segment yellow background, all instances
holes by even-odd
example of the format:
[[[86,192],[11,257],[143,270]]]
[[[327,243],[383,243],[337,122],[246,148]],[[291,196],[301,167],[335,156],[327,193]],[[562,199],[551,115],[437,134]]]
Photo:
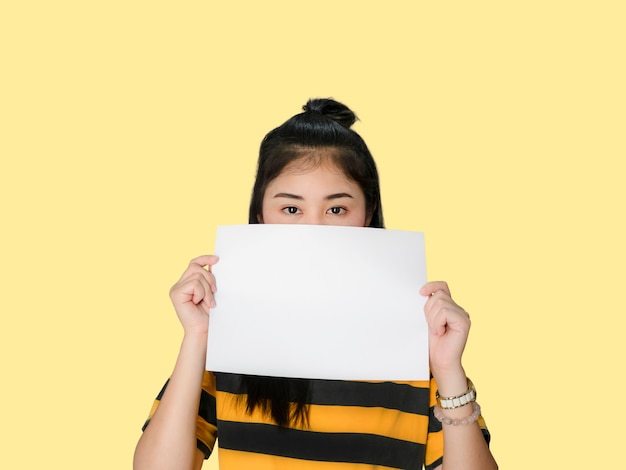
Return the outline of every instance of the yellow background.
[[[364,136],[379,164],[387,227],[426,232],[429,278],[448,280],[456,298],[472,315],[473,327],[465,359],[493,436],[492,449],[502,469],[614,467],[622,460],[625,389],[622,382],[624,349],[624,178],[626,94],[624,6],[619,1],[433,2],[251,2],[60,1],[3,2],[0,8],[0,100],[1,308],[0,468],[128,469],[149,405],[173,366],[182,333],[166,295],[191,257],[211,251],[216,225],[245,223],[258,146],[265,133],[295,113],[308,97],[331,96],[350,105],[362,119],[354,128]]]

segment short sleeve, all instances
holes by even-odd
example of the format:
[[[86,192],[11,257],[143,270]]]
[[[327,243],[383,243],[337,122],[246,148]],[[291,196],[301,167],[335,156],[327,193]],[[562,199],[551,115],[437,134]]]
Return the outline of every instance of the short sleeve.
[[[196,430],[197,446],[203,453],[206,460],[211,454],[215,444],[217,437],[216,398],[215,376],[212,373],[205,371],[203,376],[202,389],[196,423]],[[145,430],[149,424],[152,417],[158,408],[161,399],[168,385],[169,379],[164,385],[154,401],[148,417],[142,429]]]
[[[434,407],[437,403],[436,399],[437,385],[435,379],[431,377],[430,385],[429,426],[425,454],[425,461],[424,463],[426,470],[431,470],[442,464],[443,460],[443,432],[441,423],[434,415]],[[490,442],[490,434],[488,430],[483,416],[479,416],[478,423],[488,446]]]

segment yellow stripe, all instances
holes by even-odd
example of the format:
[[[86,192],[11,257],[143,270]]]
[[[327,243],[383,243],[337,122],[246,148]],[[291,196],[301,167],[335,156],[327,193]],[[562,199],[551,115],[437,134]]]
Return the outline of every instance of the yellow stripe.
[[[310,405],[309,428],[314,431],[327,433],[342,432],[379,435],[416,443],[425,443],[427,438],[428,417],[404,412],[377,407]],[[218,398],[218,414],[221,420],[249,423],[265,423],[269,422],[263,415],[258,408],[251,414],[247,414],[245,410],[245,396],[231,394],[224,392],[217,392]]]
[[[424,457],[425,463],[426,465],[430,465],[439,458],[443,455],[443,431],[438,432],[430,434]]]
[[[426,442],[428,422],[428,417],[381,408],[371,408],[336,406],[311,406],[310,417],[310,428],[319,432],[348,432],[380,435],[411,442],[422,443]]]
[[[154,400],[150,411],[148,417],[148,419],[151,419],[154,415],[159,405],[160,401],[158,400]]]
[[[212,451],[213,451],[214,446],[217,434],[217,427],[214,425],[209,423],[198,415],[196,418],[196,434],[197,438],[201,441]]]

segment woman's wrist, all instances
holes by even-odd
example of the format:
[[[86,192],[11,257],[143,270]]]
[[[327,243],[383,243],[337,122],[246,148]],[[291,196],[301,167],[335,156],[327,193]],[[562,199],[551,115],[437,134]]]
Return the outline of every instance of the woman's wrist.
[[[449,397],[461,395],[467,391],[468,385],[467,377],[462,365],[457,368],[443,371],[439,370],[431,370],[436,382],[439,393],[442,397]]]
[[[458,397],[464,394],[468,391],[469,383],[468,379],[463,368],[461,367],[452,370],[432,372],[436,382],[439,396],[445,399],[451,397]],[[441,415],[451,419],[464,419],[471,415],[473,411],[473,400],[464,405],[451,409],[441,409],[440,412]]]
[[[209,317],[202,319],[194,319],[194,321],[186,322],[181,322],[183,329],[185,338],[186,337],[202,339],[206,341],[208,333],[209,321]]]
[[[464,409],[443,410],[440,406],[436,405],[433,411],[435,418],[443,424],[457,426],[471,424],[475,422],[479,419],[481,413],[481,409],[476,401],[473,401],[468,404],[460,408],[468,408],[471,404],[472,412],[469,416]],[[458,415],[456,416],[450,416],[452,415]]]
[[[182,342],[183,347],[187,349],[195,350],[203,354],[206,354],[207,344],[207,338],[208,332],[196,331],[185,331],[184,336]]]

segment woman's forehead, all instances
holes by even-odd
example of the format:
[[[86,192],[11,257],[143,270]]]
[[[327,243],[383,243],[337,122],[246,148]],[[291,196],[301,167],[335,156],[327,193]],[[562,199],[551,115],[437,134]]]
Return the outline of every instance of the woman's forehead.
[[[279,176],[285,174],[302,174],[309,173],[319,168],[345,176],[343,170],[335,163],[336,151],[332,148],[321,148],[319,149],[311,149],[303,153],[286,165],[280,173]]]

